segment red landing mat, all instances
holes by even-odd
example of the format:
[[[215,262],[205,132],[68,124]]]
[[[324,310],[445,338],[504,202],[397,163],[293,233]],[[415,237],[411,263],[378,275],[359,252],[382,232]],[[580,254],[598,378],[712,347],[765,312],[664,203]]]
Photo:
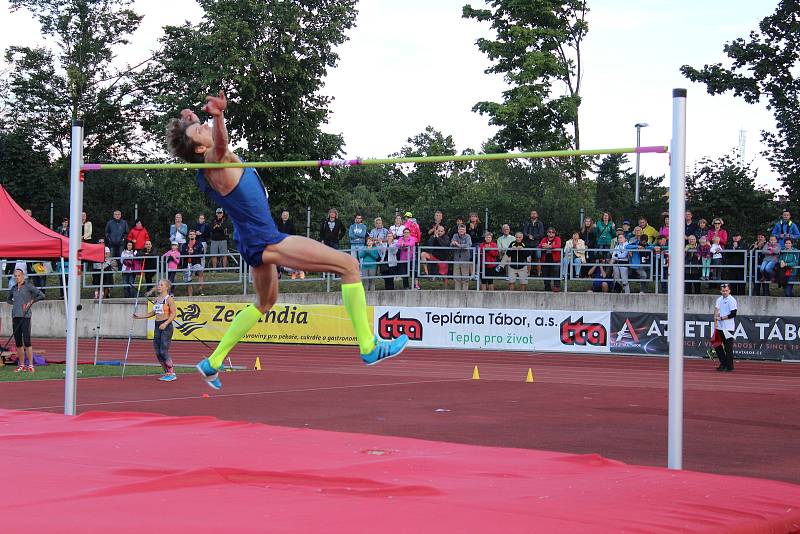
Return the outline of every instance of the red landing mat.
[[[171,534],[187,532],[237,533],[274,532],[459,532],[787,532],[800,531],[800,486],[777,482],[626,465],[594,455],[573,455],[542,451],[471,446],[392,437],[338,433],[223,421],[208,417],[174,417],[137,413],[89,412],[73,418],[53,414],[0,410],[0,443],[7,459],[0,467],[3,495],[0,516],[2,532],[117,533],[163,532]]]

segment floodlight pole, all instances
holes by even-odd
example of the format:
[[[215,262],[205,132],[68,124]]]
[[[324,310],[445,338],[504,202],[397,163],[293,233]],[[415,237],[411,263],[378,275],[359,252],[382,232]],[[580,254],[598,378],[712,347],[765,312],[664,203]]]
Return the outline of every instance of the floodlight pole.
[[[685,189],[686,111],[687,89],[673,89],[673,111],[670,168],[669,216],[673,225],[671,232],[673,242],[670,247],[670,256],[668,298],[669,384],[668,419],[668,468],[678,470],[682,469],[683,423],[683,367],[684,343],[684,259],[682,239],[685,233]]]
[[[81,218],[83,194],[83,184],[81,168],[83,164],[83,120],[73,119],[71,137],[70,198],[69,263],[66,328],[67,332],[66,353],[64,415],[76,415],[77,363],[77,331],[78,313],[81,309],[80,288],[80,280],[78,275],[79,261],[79,250],[81,246],[82,228]]]

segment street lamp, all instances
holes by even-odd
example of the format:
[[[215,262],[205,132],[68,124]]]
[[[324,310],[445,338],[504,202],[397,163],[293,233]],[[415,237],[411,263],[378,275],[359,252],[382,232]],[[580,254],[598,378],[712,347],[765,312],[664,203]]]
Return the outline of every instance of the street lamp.
[[[650,125],[643,122],[635,124],[636,132],[636,146],[637,150],[636,157],[636,169],[635,192],[635,205],[638,206],[640,201],[640,189],[639,185],[640,179],[640,153],[637,151],[640,147],[641,129]]]

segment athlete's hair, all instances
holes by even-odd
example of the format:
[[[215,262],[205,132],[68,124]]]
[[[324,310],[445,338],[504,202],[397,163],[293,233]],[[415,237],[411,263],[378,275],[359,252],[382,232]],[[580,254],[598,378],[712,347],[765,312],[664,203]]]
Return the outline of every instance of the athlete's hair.
[[[204,159],[203,155],[196,152],[198,144],[191,139],[186,133],[187,128],[192,124],[179,119],[173,118],[168,122],[166,133],[166,139],[168,150],[172,155],[190,163],[203,163]]]

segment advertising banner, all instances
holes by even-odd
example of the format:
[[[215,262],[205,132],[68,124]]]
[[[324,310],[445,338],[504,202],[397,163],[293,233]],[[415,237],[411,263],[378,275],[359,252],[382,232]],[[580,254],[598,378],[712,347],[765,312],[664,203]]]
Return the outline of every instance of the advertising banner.
[[[741,359],[757,359],[780,360],[800,359],[800,317],[784,317],[738,316],[734,320],[736,326],[733,345],[734,357]],[[667,338],[667,313],[641,313],[611,312],[610,348],[612,352],[621,353],[665,355],[669,352]],[[684,354],[694,356],[703,356],[711,344],[712,322],[711,315],[685,314]]]
[[[352,325],[343,306],[325,305],[310,305],[276,304],[241,340],[247,342],[342,345],[358,345]],[[188,340],[219,341],[238,312],[249,304],[242,303],[202,302],[190,302],[176,301],[177,309],[177,317],[175,323],[174,340]],[[148,340],[153,338],[154,321],[148,323]],[[372,319],[373,313],[372,307],[368,307],[368,317]],[[151,303],[147,310],[152,311]]]
[[[404,333],[409,337],[411,347],[487,349],[526,351],[582,352],[609,352],[608,337],[610,322],[610,313],[601,311],[594,312],[546,310],[408,307],[387,307],[375,306],[374,311],[375,334],[381,339],[394,339]]]

